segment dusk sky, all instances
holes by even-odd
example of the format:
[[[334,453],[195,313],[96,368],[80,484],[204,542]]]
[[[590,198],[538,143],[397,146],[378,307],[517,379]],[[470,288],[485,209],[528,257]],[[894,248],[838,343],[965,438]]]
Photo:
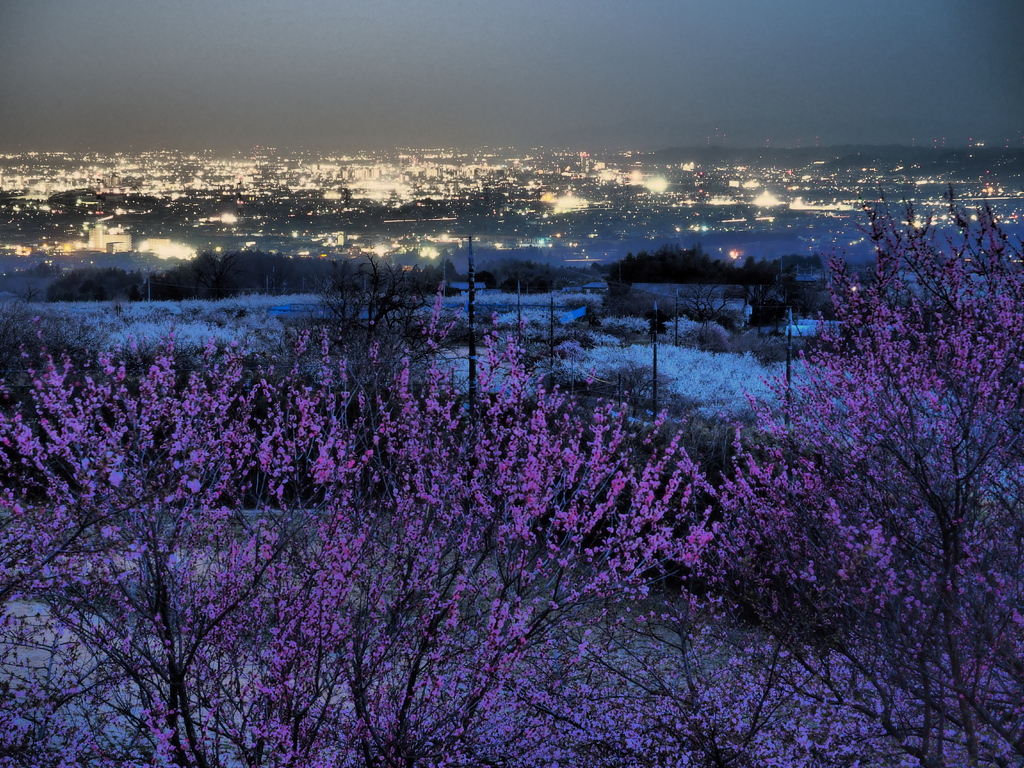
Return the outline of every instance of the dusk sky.
[[[725,142],[728,146],[786,146],[864,142],[965,145],[971,136],[992,146],[1024,147],[1024,3],[1020,0],[512,0],[0,0],[0,151],[186,149],[249,150],[256,144],[341,152],[398,147],[529,146],[651,149]]]

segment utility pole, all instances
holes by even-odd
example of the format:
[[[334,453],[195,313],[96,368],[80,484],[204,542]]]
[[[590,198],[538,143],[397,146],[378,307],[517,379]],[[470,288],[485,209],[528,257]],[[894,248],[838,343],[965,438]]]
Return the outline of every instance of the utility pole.
[[[521,281],[517,281],[517,341],[521,346],[522,328],[521,303]]]
[[[471,419],[475,418],[475,410],[477,395],[477,355],[475,333],[475,267],[472,246],[472,236],[468,236],[468,275],[469,297],[468,302],[469,342],[469,381],[468,388],[469,410]]]
[[[674,319],[674,346],[678,348],[678,344],[679,322],[678,324],[679,314],[678,304],[679,294],[678,289],[675,289],[675,296]]]
[[[786,362],[786,400],[785,423],[788,432],[790,430],[791,416],[790,412],[792,401],[791,393],[792,385],[792,372],[791,368],[792,354],[792,326],[793,322],[792,313],[792,308],[788,307],[787,337]]]
[[[554,348],[554,296],[553,291],[550,293],[549,314],[549,355],[552,361],[552,368],[553,370]]]
[[[654,303],[654,317],[652,323],[653,361],[653,415],[656,420],[658,412],[658,309],[657,300]]]
[[[784,261],[784,257],[780,255],[779,260],[780,267],[777,282],[778,289],[777,293],[781,304],[785,303],[787,299],[784,283],[784,270],[783,265]],[[776,315],[776,319],[775,332],[778,333],[778,315]]]

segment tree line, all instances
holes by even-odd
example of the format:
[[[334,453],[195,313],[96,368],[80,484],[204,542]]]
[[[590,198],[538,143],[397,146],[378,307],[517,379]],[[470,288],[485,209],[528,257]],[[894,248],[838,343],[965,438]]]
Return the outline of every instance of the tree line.
[[[602,267],[602,271],[612,280],[623,283],[687,283],[743,285],[762,285],[793,277],[798,271],[824,272],[825,265],[819,255],[789,255],[776,259],[760,259],[750,256],[741,263],[711,258],[699,245],[689,248],[674,243],[660,246],[655,252],[640,251],[634,255],[631,251],[622,259]]]
[[[349,261],[363,265],[360,269],[372,269],[371,264],[381,260],[373,255],[351,260],[296,258],[279,253],[246,250],[221,252],[206,251],[189,260],[163,269],[148,270],[128,270],[118,267],[88,267],[65,271],[47,264],[41,264],[20,273],[46,284],[45,291],[38,291],[49,301],[73,301],[217,299],[248,293],[292,294],[317,292],[336,281],[337,265]],[[593,277],[580,269],[515,258],[484,259],[484,268],[476,272],[478,287],[525,293],[547,292],[565,285],[582,284]],[[441,260],[404,264],[390,264],[394,271],[407,270],[435,289],[444,280],[450,283],[468,280],[467,273],[459,271],[447,252]],[[29,298],[38,298],[34,292]]]

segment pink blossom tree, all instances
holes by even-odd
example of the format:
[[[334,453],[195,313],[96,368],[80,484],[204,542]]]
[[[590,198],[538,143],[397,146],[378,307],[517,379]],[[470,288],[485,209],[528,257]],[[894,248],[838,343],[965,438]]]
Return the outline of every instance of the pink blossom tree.
[[[609,407],[580,413],[561,394],[544,392],[516,360],[492,349],[480,380],[481,397],[472,416],[451,377],[436,369],[415,381],[407,368],[365,390],[331,359],[276,375],[246,369],[238,357],[208,351],[203,371],[178,372],[170,348],[137,376],[111,360],[92,370],[52,365],[36,375],[30,401],[0,413],[4,520],[33,519],[41,544],[29,545],[27,528],[10,527],[3,556],[19,564],[6,586],[11,614],[3,628],[3,719],[13,726],[6,759],[13,764],[123,765],[144,762],[190,766],[442,765],[526,762],[546,755],[551,722],[538,716],[534,657],[545,657],[571,631],[602,621],[608,601],[642,596],[660,560],[685,548],[674,534],[698,520],[690,494],[698,472],[673,441],[637,452],[627,423]],[[71,547],[59,537],[69,519],[82,520]]]
[[[536,662],[543,671],[536,704],[556,726],[552,739],[564,761],[595,766],[692,766],[696,768],[725,768],[729,766],[774,766],[828,768],[857,764],[902,765],[899,751],[867,717],[830,706],[814,674],[778,640],[728,614],[719,604],[667,590],[618,613],[614,618],[577,632],[561,657],[551,653]]]
[[[904,225],[877,211],[869,218],[878,261],[869,280],[862,281],[840,264],[834,264],[833,297],[841,327],[807,355],[807,380],[794,388],[785,416],[764,414],[761,425],[771,444],[747,446],[721,496],[727,514],[720,526],[715,579],[749,616],[772,632],[817,677],[826,701],[870,719],[920,765],[1020,765],[1024,757],[1024,446],[1021,441],[1024,408],[1024,253],[1002,233],[990,210],[981,210],[976,225],[958,213],[959,237],[947,239],[910,217]]]

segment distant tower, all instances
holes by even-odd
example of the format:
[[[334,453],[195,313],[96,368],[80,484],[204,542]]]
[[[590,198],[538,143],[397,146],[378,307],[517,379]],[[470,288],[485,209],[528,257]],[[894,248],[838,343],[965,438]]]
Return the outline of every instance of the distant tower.
[[[106,250],[105,226],[102,222],[98,221],[93,224],[89,232],[89,238],[88,242],[90,250],[102,251]]]
[[[112,232],[108,232],[106,227],[102,221],[96,221],[89,231],[88,246],[90,250],[102,251],[112,253],[130,251],[132,247],[132,236],[120,229],[116,229]]]

